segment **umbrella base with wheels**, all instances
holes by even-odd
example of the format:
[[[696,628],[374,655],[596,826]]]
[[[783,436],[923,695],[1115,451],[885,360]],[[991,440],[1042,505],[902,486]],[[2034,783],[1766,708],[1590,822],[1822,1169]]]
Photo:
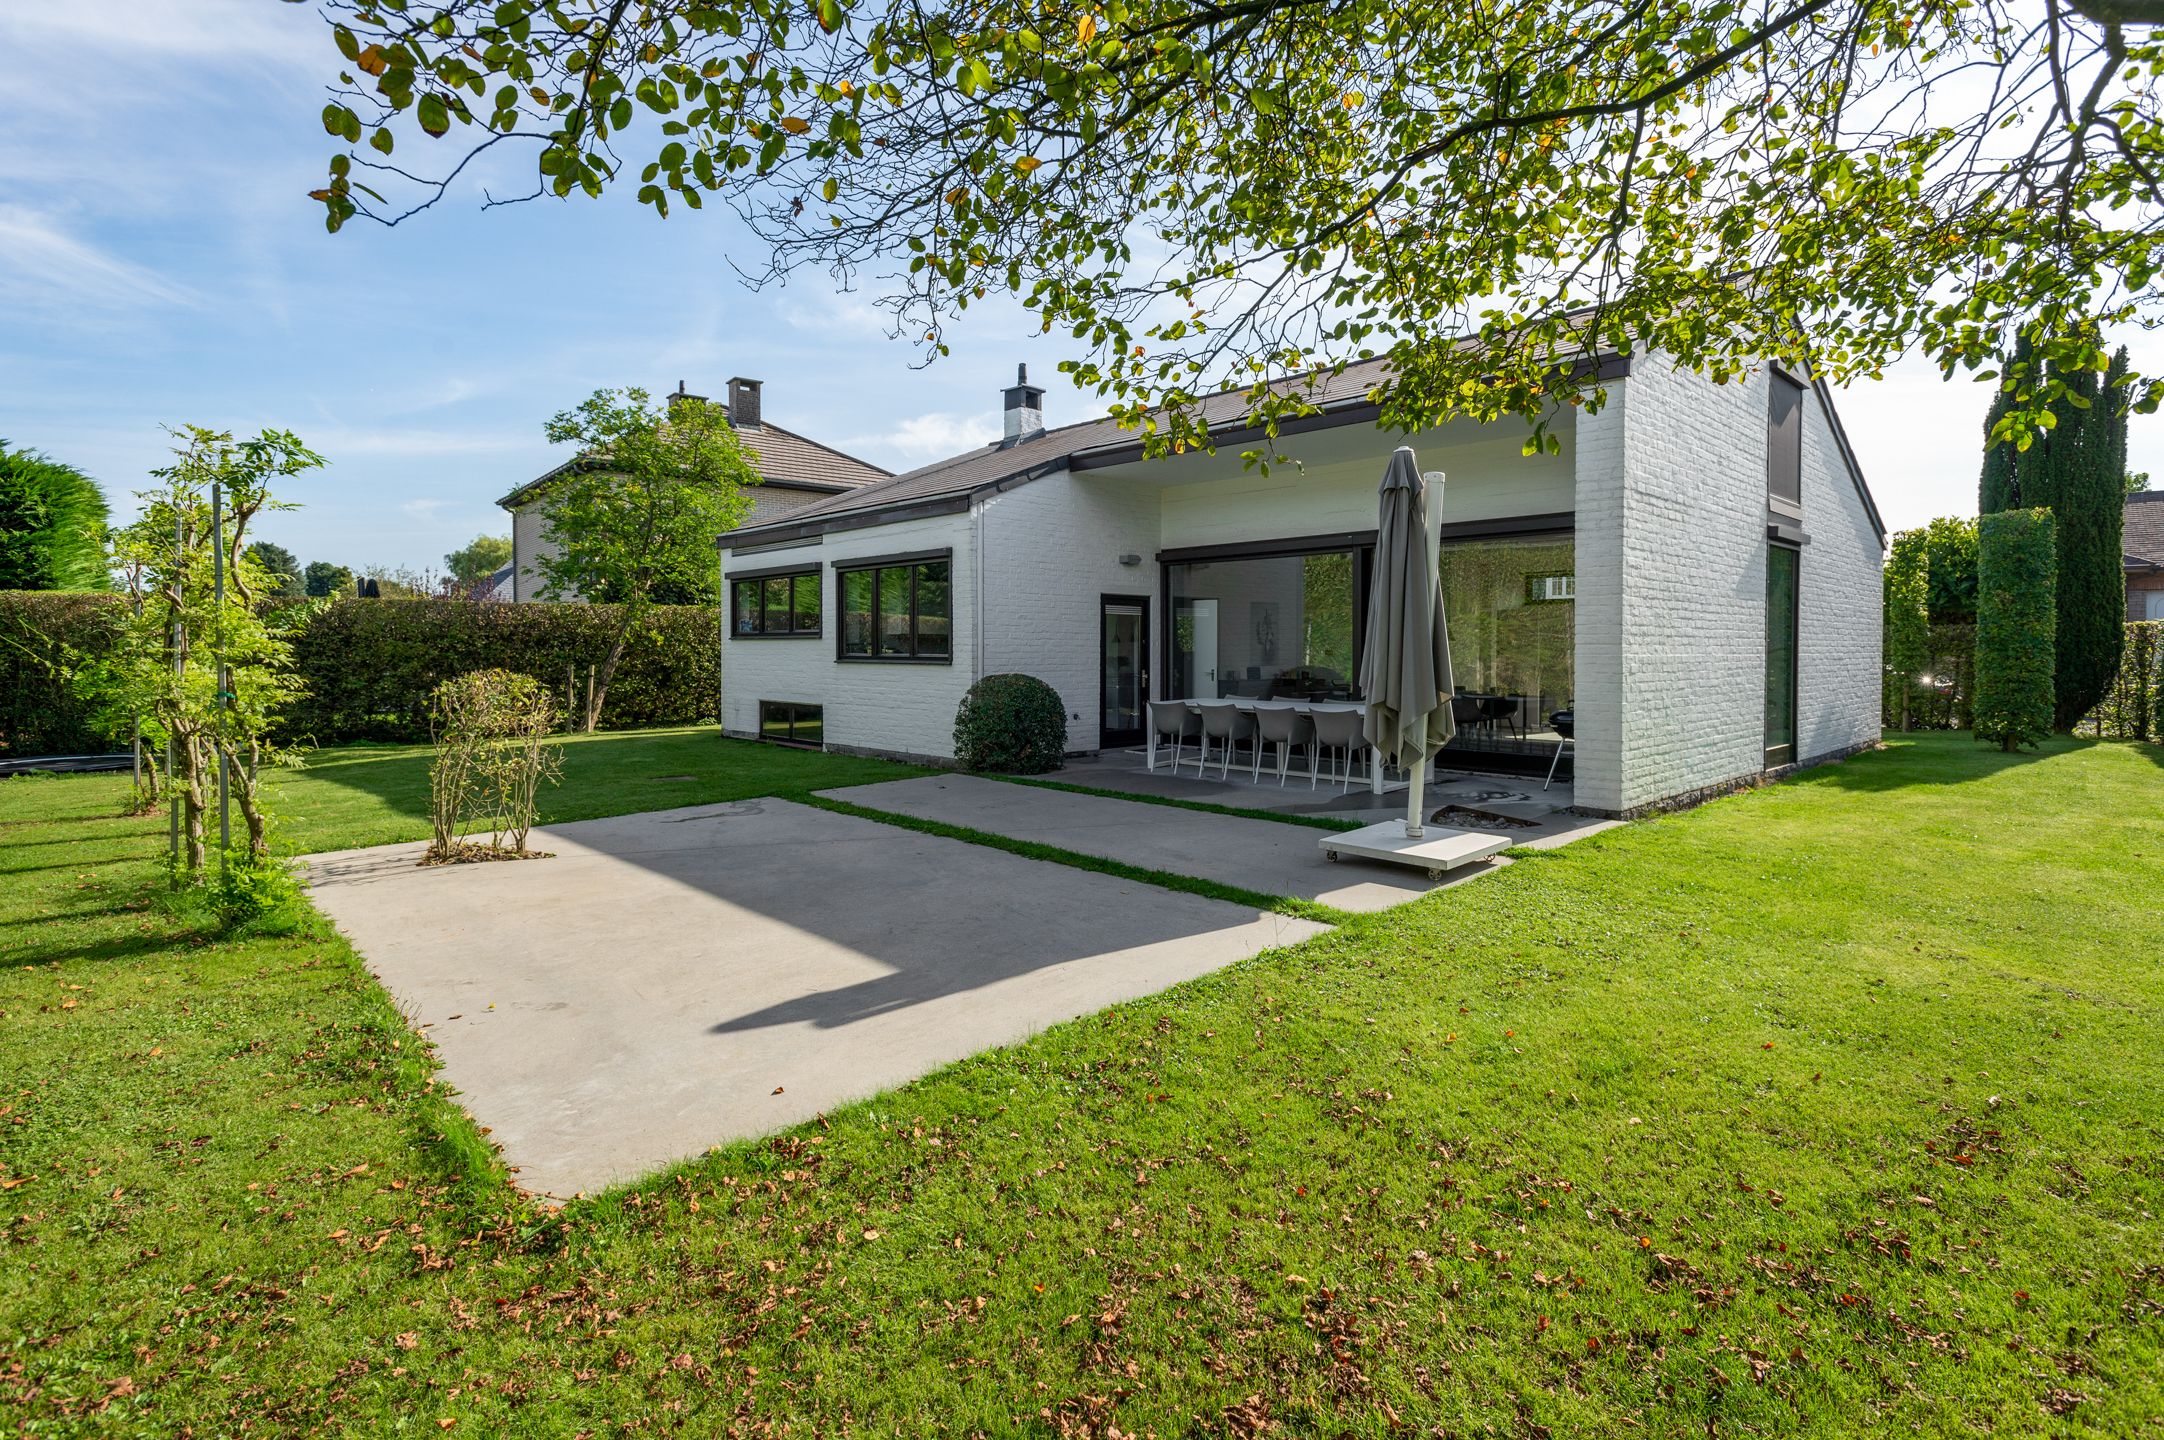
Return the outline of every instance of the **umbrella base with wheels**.
[[[1398,819],[1320,838],[1318,846],[1328,860],[1355,858],[1402,865],[1426,871],[1430,879],[1440,879],[1451,869],[1494,857],[1513,843],[1509,838],[1428,824],[1423,835],[1408,837],[1406,821]]]

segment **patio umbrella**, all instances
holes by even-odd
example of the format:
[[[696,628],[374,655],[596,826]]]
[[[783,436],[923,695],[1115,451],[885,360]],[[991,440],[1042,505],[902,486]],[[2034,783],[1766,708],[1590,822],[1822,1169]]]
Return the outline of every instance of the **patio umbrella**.
[[[1383,757],[1410,773],[1410,793],[1406,824],[1407,838],[1421,837],[1427,756],[1449,741],[1456,731],[1451,709],[1452,671],[1437,572],[1437,534],[1430,524],[1429,497],[1412,448],[1400,446],[1392,454],[1381,484],[1378,532],[1369,596],[1361,680],[1366,699],[1365,737]],[[1439,475],[1432,501],[1438,515],[1442,500]]]

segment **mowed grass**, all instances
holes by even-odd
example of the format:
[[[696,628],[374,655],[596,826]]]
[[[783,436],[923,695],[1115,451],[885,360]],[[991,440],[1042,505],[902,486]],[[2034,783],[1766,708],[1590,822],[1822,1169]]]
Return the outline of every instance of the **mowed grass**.
[[[114,816],[125,786],[108,779],[7,782],[0,803],[0,1411],[32,1434],[692,1434],[1396,1435],[2145,1434],[2164,1428],[2164,756],[2152,748],[2065,743],[2007,758],[1959,736],[1927,736],[1682,815],[1612,831],[1326,936],[983,1056],[813,1124],[548,1214],[518,1202],[471,1125],[431,1086],[418,1042],[334,936],[211,941],[149,907],[158,825]],[[557,816],[791,790],[832,760],[731,746],[709,734],[580,741],[623,796],[561,795]],[[339,844],[415,836],[412,792],[340,782],[294,776],[289,834]]]

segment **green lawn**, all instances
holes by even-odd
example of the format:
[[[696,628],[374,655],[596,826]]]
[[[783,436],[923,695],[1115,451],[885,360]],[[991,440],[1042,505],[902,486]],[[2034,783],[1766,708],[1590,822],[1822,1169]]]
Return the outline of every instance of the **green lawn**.
[[[1616,831],[948,1070],[899,1092],[548,1216],[519,1205],[461,1114],[431,1090],[419,1043],[334,936],[213,942],[147,903],[161,827],[115,816],[124,782],[43,779],[0,783],[0,1414],[35,1434],[518,1434],[930,1433],[1394,1435],[2159,1434],[2164,1420],[2164,751],[2062,742],[2021,758],[1930,735],[1758,792]],[[813,788],[897,770],[678,733],[579,740],[557,818]],[[323,757],[285,786],[294,849],[415,837],[425,829],[414,753],[354,750]]]

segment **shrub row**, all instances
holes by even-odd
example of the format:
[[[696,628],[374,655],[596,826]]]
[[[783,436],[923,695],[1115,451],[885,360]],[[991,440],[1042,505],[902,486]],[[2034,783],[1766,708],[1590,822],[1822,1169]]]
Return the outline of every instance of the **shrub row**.
[[[492,666],[530,675],[562,699],[569,681],[582,703],[587,669],[604,658],[617,619],[614,607],[570,604],[489,604],[460,601],[342,599],[305,606],[294,642],[295,661],[309,693],[289,714],[282,740],[329,745],[353,740],[420,741],[428,738],[427,699],[437,682]],[[107,750],[126,737],[98,734],[70,689],[67,676],[75,661],[113,644],[122,599],[114,595],[0,592],[0,756]],[[719,616],[710,606],[656,609],[645,634],[636,637],[609,690],[604,728],[693,723],[716,717],[718,696]]]
[[[2121,661],[2113,684],[2083,727],[2108,740],[2164,741],[2164,620],[2127,623]]]
[[[100,753],[110,749],[114,738],[99,733],[70,689],[69,676],[81,657],[104,654],[116,641],[123,602],[113,594],[36,591],[0,591],[0,756],[54,755]]]
[[[2006,750],[2039,743],[2051,734],[2054,711],[2057,564],[2053,515],[2048,509],[2034,508],[1985,514],[1979,521],[1979,589],[1973,730],[1978,739],[2000,744]]]

